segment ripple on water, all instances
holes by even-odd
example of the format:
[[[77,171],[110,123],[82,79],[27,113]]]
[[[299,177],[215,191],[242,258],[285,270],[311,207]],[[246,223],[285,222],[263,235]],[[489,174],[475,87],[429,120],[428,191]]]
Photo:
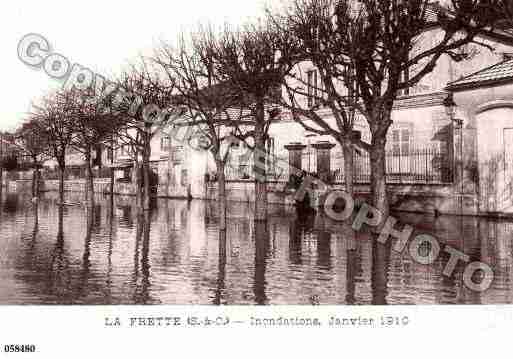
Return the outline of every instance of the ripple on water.
[[[512,223],[484,219],[447,217],[428,219],[407,215],[402,218],[405,223],[421,224],[422,230],[433,234],[470,255],[473,260],[482,260],[494,266],[495,278],[490,289],[483,293],[471,293],[462,283],[462,268],[457,268],[452,278],[443,277],[444,257],[429,267],[414,263],[408,253],[398,254],[385,247],[377,247],[366,233],[353,233],[345,226],[327,221],[296,221],[294,213],[271,215],[267,227],[255,226],[249,214],[251,209],[240,203],[230,210],[226,236],[220,238],[217,226],[215,203],[159,200],[157,208],[145,216],[138,216],[136,208],[130,199],[116,199],[112,209],[108,200],[100,200],[94,211],[88,212],[81,206],[67,206],[60,212],[52,195],[48,194],[35,206],[23,195],[5,195],[0,208],[0,303],[5,304],[360,304],[511,303],[512,255]]]

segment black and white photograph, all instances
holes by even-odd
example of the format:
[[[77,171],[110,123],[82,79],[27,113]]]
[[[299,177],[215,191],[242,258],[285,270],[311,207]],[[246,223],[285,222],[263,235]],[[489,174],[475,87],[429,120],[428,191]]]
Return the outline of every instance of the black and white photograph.
[[[0,5],[1,72],[0,145],[0,308],[24,311],[36,307],[43,311],[60,308],[97,316],[98,328],[196,325],[272,327],[359,326],[406,327],[416,319],[405,315],[364,317],[351,311],[399,311],[406,305],[430,313],[464,307],[491,313],[491,307],[513,305],[513,2],[509,0],[339,0],[156,1],[134,2],[98,1],[78,2],[21,0]],[[189,315],[149,318],[104,314],[103,310],[171,311],[176,308],[228,309],[242,317],[220,316],[202,321]],[[1,352],[7,356],[39,351],[32,343],[1,341]],[[275,314],[296,307],[304,317]],[[261,307],[273,308],[264,319],[253,312]],[[331,315],[318,319],[315,311],[330,307]],[[358,319],[337,318],[338,310]],[[9,333],[9,324],[0,324],[0,333]],[[74,325],[58,331],[76,330]]]

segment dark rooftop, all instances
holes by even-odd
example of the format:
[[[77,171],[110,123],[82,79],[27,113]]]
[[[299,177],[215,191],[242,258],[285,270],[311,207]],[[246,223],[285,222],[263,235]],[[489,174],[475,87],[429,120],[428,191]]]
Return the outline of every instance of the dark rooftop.
[[[489,85],[509,81],[513,81],[513,59],[508,59],[506,60],[474,73],[448,84],[447,89],[450,90],[455,90]]]

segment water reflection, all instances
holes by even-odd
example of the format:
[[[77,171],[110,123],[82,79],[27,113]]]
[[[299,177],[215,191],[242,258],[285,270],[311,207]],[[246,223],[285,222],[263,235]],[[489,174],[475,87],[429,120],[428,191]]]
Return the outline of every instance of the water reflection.
[[[391,247],[390,242],[383,244],[374,239],[372,242],[372,273],[371,277],[372,297],[372,304],[381,305],[389,304],[387,302],[388,288],[387,290],[389,268],[391,251]]]
[[[218,262],[218,274],[216,286],[215,291],[215,296],[213,302],[216,305],[227,304],[225,301],[225,292],[226,288],[225,279],[226,275],[227,253],[227,241],[226,230],[220,230],[219,233]]]
[[[343,223],[342,225],[344,230],[343,233],[345,233],[346,253],[346,265],[345,269],[346,273],[345,280],[346,278],[346,291],[345,302],[348,304],[355,304],[356,302],[355,294],[356,286],[356,276],[357,272],[356,269],[358,268],[357,255],[356,237],[355,233],[352,229],[350,223]]]
[[[266,288],[267,284],[266,279],[266,274],[267,262],[269,258],[270,244],[270,239],[268,229],[268,223],[261,221],[255,221],[254,226],[255,226],[254,231],[255,258],[254,263],[254,290],[255,302],[260,305],[267,304],[268,300],[266,292]]]
[[[91,210],[80,205],[59,207],[53,195],[48,194],[34,205],[27,196],[7,194],[2,197],[0,220],[0,269],[2,276],[0,303],[7,304],[85,304],[358,304],[511,303],[513,270],[512,243],[513,223],[468,217],[429,217],[410,214],[401,216],[401,222],[412,224],[418,232],[433,234],[442,241],[468,254],[472,260],[481,260],[491,265],[495,272],[495,279],[489,290],[483,293],[472,292],[463,285],[463,266],[457,266],[451,278],[441,275],[449,255],[444,254],[432,265],[421,265],[414,262],[407,252],[398,255],[389,245],[378,244],[371,233],[352,231],[350,223],[338,223],[318,214],[298,218],[294,212],[280,207],[270,207],[270,219],[266,223],[252,221],[251,206],[241,203],[231,203],[227,231],[219,231],[215,202],[159,200],[152,211],[142,212],[134,205],[132,198],[107,197]],[[81,203],[78,197],[69,199],[69,203]]]

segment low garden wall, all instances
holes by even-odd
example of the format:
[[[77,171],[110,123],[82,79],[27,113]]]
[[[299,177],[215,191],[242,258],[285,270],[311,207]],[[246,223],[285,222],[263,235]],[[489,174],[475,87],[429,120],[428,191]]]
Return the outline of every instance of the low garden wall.
[[[449,184],[443,185],[414,185],[392,184],[389,188],[390,203],[392,208],[396,210],[424,213],[479,215],[477,194],[458,194],[453,185]],[[253,180],[237,180],[235,181],[227,181],[227,197],[229,201],[238,202],[253,202],[255,197],[254,184]],[[286,182],[282,181],[268,182],[268,203],[290,206],[295,203],[293,191],[286,188]],[[204,194],[194,194],[193,199],[217,200],[217,182],[207,182],[204,187]],[[85,192],[86,180],[66,180],[65,185],[65,192]],[[135,192],[134,186],[130,183],[116,182],[114,188],[114,194],[133,196]],[[31,180],[7,181],[7,187],[9,191],[16,191],[31,190]],[[370,202],[370,185],[355,185],[355,192],[357,196],[356,202],[365,201]],[[96,179],[94,182],[95,192],[101,194],[110,194],[110,179]],[[59,180],[46,180],[41,183],[41,191],[58,191]],[[318,190],[311,192],[312,205],[319,207],[326,197]],[[163,198],[183,198],[183,194],[175,196],[163,187],[159,187],[157,196]],[[334,184],[331,188],[343,190],[344,184]]]
[[[86,188],[86,181],[82,179],[77,180],[68,180],[64,181],[64,190],[67,192],[85,192]],[[110,194],[110,179],[94,179],[94,189],[95,193]],[[134,195],[135,193],[132,184],[126,183],[116,182],[114,188],[115,194],[126,195]],[[59,185],[59,180],[46,180],[42,182],[41,191],[58,191]]]
[[[412,212],[436,214],[479,215],[477,194],[457,194],[452,184],[438,185],[413,185],[395,184],[389,186],[390,205],[394,210]],[[229,200],[243,202],[253,202],[255,197],[253,181],[247,180],[227,181],[227,195]],[[268,202],[274,204],[294,205],[294,192],[285,189],[286,182],[270,182],[268,186]],[[356,202],[364,202],[371,203],[369,185],[355,185]],[[205,198],[211,200],[217,200],[217,183],[207,183]],[[319,191],[311,191],[312,204],[316,207],[321,206],[325,199],[325,195]],[[332,189],[344,190],[344,184],[333,184]]]

